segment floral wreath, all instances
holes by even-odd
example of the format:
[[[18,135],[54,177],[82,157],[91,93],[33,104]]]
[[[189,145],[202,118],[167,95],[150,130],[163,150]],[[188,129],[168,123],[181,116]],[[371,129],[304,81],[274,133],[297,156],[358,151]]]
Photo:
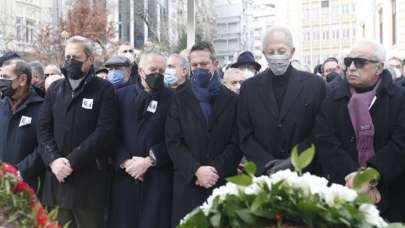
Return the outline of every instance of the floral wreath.
[[[55,220],[57,212],[53,211],[48,214],[37,198],[33,189],[25,182],[21,178],[16,168],[8,163],[0,163],[0,208],[4,214],[7,223],[15,224],[23,228],[59,228],[61,227]]]
[[[295,146],[291,154],[291,162],[296,171],[282,170],[268,176],[255,177],[256,165],[250,162],[245,163],[244,173],[227,179],[227,184],[213,190],[212,194],[203,205],[195,209],[183,218],[177,228],[213,228],[228,227],[243,228],[248,227],[257,228],[261,227],[276,228],[284,227],[305,228],[325,228],[346,227],[371,228],[378,227],[405,228],[401,223],[389,224],[379,215],[379,211],[366,194],[360,192],[361,187],[378,177],[378,173],[371,168],[359,171],[354,180],[353,189],[337,184],[329,185],[327,179],[306,173],[302,174],[302,170],[310,164],[315,154],[315,148],[313,146],[299,155]]]

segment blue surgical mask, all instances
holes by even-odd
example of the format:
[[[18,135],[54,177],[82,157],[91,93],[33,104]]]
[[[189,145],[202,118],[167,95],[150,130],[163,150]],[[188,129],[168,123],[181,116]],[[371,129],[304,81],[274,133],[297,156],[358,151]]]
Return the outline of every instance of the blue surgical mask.
[[[176,71],[177,70],[173,69],[168,68],[168,70],[167,68],[164,74],[164,83],[165,87],[169,87],[167,88],[174,86],[177,81]]]
[[[205,88],[208,87],[211,77],[211,73],[206,69],[200,68],[198,68],[192,71],[192,83],[195,83],[197,86]]]
[[[124,73],[120,70],[113,69],[109,71],[107,78],[114,86],[118,86],[123,84],[124,82]]]

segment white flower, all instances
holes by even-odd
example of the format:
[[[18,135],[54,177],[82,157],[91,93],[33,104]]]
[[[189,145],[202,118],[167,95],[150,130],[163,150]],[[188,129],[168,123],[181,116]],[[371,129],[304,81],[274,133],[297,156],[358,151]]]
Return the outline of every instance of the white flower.
[[[261,191],[262,190],[259,184],[258,183],[254,183],[244,188],[244,193],[248,195],[258,195]]]
[[[380,217],[378,209],[372,204],[362,204],[361,206],[360,204],[359,210],[364,213],[366,218],[366,222],[371,225],[378,227],[386,227],[388,224]]]
[[[342,185],[336,184],[332,184],[329,188],[324,191],[323,195],[326,202],[329,206],[333,207],[335,204],[336,200],[344,200],[347,202],[351,202],[355,200],[357,196],[357,192]]]
[[[273,183],[277,183],[281,181],[283,181],[288,184],[291,185],[297,182],[299,178],[296,172],[292,172],[291,170],[287,169],[286,170],[282,170],[275,173],[270,176],[271,180]]]
[[[321,195],[326,191],[328,190],[327,183],[328,185],[328,181],[327,179],[312,175],[309,173],[304,173],[302,177],[301,178],[304,182],[308,183],[308,187],[311,194],[317,194]]]
[[[203,205],[199,207],[202,209],[205,215],[208,215],[209,211],[211,208],[214,200],[218,197],[220,201],[223,201],[226,197],[228,195],[239,195],[239,187],[236,185],[232,183],[227,183],[227,184],[218,188],[215,188],[212,193],[208,198],[203,204]]]

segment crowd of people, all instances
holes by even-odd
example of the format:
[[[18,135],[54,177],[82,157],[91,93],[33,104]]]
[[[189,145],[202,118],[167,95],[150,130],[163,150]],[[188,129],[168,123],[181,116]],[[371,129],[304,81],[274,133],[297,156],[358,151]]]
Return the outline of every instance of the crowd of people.
[[[269,67],[261,66],[250,51],[242,52],[235,63],[228,66],[222,74],[213,46],[208,42],[198,42],[189,50],[167,56],[153,50],[140,53],[128,44],[122,45],[116,54],[96,69],[94,62],[95,57],[92,42],[85,37],[73,36],[66,41],[63,66],[47,65],[44,69],[39,61],[28,62],[12,52],[0,56],[0,160],[16,165],[22,178],[37,190],[41,200],[49,209],[58,208],[58,220],[62,225],[70,221],[70,227],[87,228],[113,227],[117,228],[159,228],[176,227],[183,217],[205,201],[215,188],[224,184],[227,178],[243,171],[243,160],[253,161],[257,166],[257,175],[269,174],[284,169],[291,169],[290,152],[295,145],[300,152],[315,143],[317,155],[306,171],[326,178],[332,183],[340,183],[352,188],[355,173],[368,166],[378,170],[380,178],[365,185],[362,189],[379,208],[383,217],[391,222],[405,222],[405,96],[404,61],[395,56],[387,60],[384,48],[376,42],[365,40],[356,42],[344,58],[328,57],[313,73],[302,70],[293,58],[295,49],[291,32],[285,27],[273,26],[264,36],[262,48]]]

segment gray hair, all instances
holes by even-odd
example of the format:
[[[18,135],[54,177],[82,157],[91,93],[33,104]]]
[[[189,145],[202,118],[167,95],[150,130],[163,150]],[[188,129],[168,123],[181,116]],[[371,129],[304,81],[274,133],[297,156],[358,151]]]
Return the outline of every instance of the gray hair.
[[[57,65],[53,64],[50,64],[45,67],[46,68],[53,68],[56,72],[58,75],[62,75],[62,73],[60,69]]]
[[[38,77],[36,78],[44,79],[44,69],[42,64],[38,61],[33,61],[29,63],[29,64],[31,68],[31,72],[33,77]]]
[[[15,67],[14,72],[18,77],[23,74],[26,74],[27,78],[27,84],[30,85],[31,83],[32,75],[31,66],[25,60],[19,59],[11,59],[13,60],[9,60],[4,63],[3,66],[6,66],[14,64]]]
[[[183,56],[179,54],[173,54],[168,57],[170,58],[175,58],[179,60],[180,62],[180,66],[188,71],[190,70],[190,65],[187,59]]]
[[[282,26],[272,26],[271,29],[266,32],[263,38],[262,43],[262,47],[263,51],[268,45],[269,41],[269,36],[275,33],[280,33],[284,34],[286,39],[285,40],[286,43],[289,47],[294,48],[293,39],[291,31],[286,27]]]
[[[156,55],[162,57],[166,64],[166,60],[165,56],[160,53],[156,51],[152,50],[152,51],[145,52],[141,55],[139,63],[139,68],[144,68],[144,65],[147,58],[152,55]]]
[[[241,74],[242,76],[242,71],[238,68],[229,68],[224,72],[223,81],[227,81],[229,78],[230,77],[233,75],[237,74]]]
[[[362,40],[357,42],[353,45],[352,50],[356,48],[364,47],[371,48],[373,51],[372,57],[376,60],[380,62],[384,62],[386,58],[386,52],[384,47],[379,43],[372,40]]]
[[[89,39],[85,37],[76,35],[70,38],[66,41],[65,45],[72,44],[80,44],[84,47],[84,51],[87,56],[92,56],[93,54],[93,48],[94,50],[93,42]]]

